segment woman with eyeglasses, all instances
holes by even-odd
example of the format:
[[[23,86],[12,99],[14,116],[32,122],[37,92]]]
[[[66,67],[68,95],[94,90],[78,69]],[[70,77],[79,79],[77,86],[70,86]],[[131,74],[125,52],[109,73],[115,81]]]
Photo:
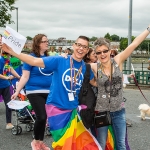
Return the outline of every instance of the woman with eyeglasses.
[[[99,61],[101,63],[95,64],[91,64],[94,73],[97,78],[98,93],[96,106],[95,111],[100,112],[110,111],[111,121],[112,119],[112,125],[114,132],[116,147],[117,150],[126,150],[125,140],[126,134],[126,125],[125,112],[125,108],[123,100],[123,83],[122,79],[123,75],[122,73],[123,63],[131,54],[138,45],[149,35],[150,31],[150,25],[147,29],[134,39],[134,41],[123,51],[117,55],[113,58],[111,58],[110,43],[110,41],[104,38],[100,38],[96,40],[94,44],[96,53]],[[108,126],[103,126],[105,127],[101,127],[97,128],[97,139],[100,144],[101,145],[103,150],[105,150],[106,142],[108,131]],[[98,72],[98,77],[97,75]]]
[[[23,66],[23,73],[20,81],[18,84],[16,91],[12,96],[11,98],[15,100],[17,96],[23,87],[25,86],[26,94],[32,106],[36,116],[36,118],[34,126],[34,139],[31,143],[32,150],[50,150],[50,149],[44,142],[43,143],[46,124],[47,117],[45,107],[47,97],[50,91],[50,87],[52,78],[52,73],[49,73],[49,70],[47,69],[29,65],[26,63],[24,63]],[[33,39],[32,50],[30,55],[36,57],[40,58],[47,57],[48,55],[48,39],[46,35],[42,34],[37,34]]]

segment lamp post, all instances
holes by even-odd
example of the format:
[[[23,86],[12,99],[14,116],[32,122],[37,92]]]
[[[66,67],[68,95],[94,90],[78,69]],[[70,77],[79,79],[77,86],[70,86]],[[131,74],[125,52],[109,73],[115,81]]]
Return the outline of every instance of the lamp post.
[[[132,33],[132,0],[129,0],[129,20],[128,33],[128,45],[132,44],[131,43]],[[131,70],[131,56],[129,56],[127,60],[127,70]],[[130,72],[129,71],[129,73],[130,73]]]
[[[12,10],[15,10],[16,8],[16,14],[17,26],[17,33],[18,31],[18,7],[14,7],[13,5]]]

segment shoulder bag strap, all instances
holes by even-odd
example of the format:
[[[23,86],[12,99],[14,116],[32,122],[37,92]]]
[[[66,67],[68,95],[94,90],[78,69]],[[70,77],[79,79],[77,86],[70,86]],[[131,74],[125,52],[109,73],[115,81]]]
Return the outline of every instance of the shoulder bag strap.
[[[86,70],[84,75],[84,79],[82,85],[83,90],[83,94],[86,94],[88,90],[88,85],[90,84],[88,84],[90,81],[90,72],[91,68],[90,64],[85,64],[86,66]]]

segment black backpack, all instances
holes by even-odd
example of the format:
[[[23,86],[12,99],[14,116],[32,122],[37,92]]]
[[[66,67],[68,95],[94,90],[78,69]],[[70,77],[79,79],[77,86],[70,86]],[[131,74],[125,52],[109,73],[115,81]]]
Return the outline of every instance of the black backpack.
[[[88,129],[92,126],[93,122],[94,115],[94,111],[96,103],[96,97],[92,88],[91,84],[89,83],[90,81],[90,74],[91,66],[88,64],[86,64],[86,71],[84,75],[84,79],[80,90],[79,97],[79,105],[83,104],[87,106],[87,109],[83,109],[80,111],[80,115],[83,123],[86,128]]]

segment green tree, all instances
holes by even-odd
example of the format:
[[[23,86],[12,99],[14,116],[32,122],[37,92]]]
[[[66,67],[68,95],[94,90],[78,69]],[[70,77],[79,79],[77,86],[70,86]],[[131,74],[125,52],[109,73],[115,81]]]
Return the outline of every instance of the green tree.
[[[110,40],[111,41],[112,41],[111,37],[109,33],[108,33],[103,37]]]
[[[17,0],[0,0],[0,27],[5,27],[7,23],[11,24],[15,22],[11,20],[11,14],[8,12],[13,10],[13,6],[12,6],[15,2]]]
[[[27,37],[26,36],[27,40],[32,40],[32,37],[28,36]]]
[[[128,45],[128,38],[121,37],[120,40],[120,50],[122,50],[126,49],[126,48]],[[136,37],[132,36],[131,41],[132,42],[135,38]]]
[[[118,42],[120,37],[118,35],[114,34],[112,35],[111,36],[112,41],[114,41]]]
[[[94,41],[98,39],[96,38],[98,37],[92,36],[92,38],[90,38],[90,41]]]
[[[144,40],[139,46],[138,48],[142,51],[143,50],[144,50],[148,51],[149,47],[149,41],[148,40]]]
[[[123,50],[128,46],[128,40],[129,39],[125,38],[122,37],[120,41],[120,49]]]

